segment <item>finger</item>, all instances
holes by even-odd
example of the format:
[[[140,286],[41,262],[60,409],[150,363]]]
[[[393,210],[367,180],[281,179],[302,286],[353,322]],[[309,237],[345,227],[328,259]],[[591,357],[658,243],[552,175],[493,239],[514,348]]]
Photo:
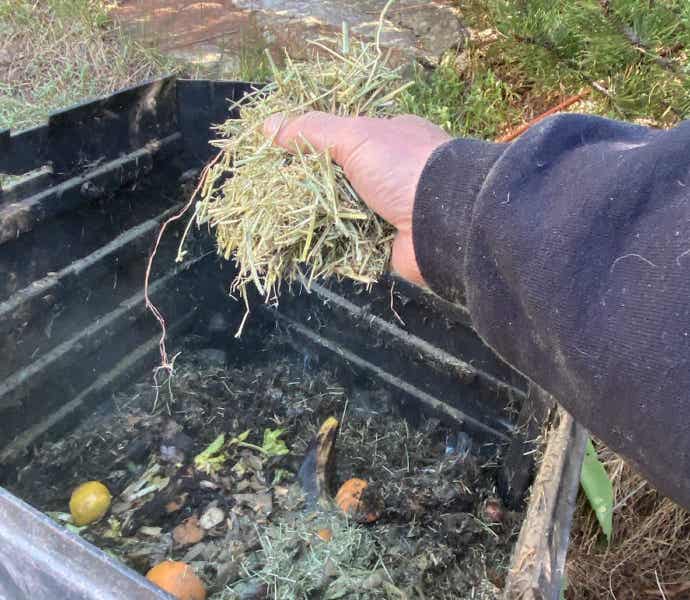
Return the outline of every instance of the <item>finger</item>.
[[[339,158],[343,157],[351,140],[353,118],[341,117],[321,112],[310,112],[303,115],[289,119],[282,114],[277,114],[270,117],[264,122],[263,131],[267,138],[274,137],[274,143],[292,152],[298,148],[304,150],[312,148],[320,152],[329,149],[334,160],[339,163]]]

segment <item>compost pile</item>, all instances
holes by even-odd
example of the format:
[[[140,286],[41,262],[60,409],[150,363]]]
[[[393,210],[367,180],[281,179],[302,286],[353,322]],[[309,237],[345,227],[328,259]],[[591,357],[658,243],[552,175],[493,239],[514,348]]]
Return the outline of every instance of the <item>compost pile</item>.
[[[234,260],[238,269],[232,287],[247,302],[247,287],[251,282],[268,303],[277,301],[282,284],[298,281],[307,286],[316,278],[329,276],[346,277],[368,284],[377,280],[387,267],[394,230],[367,207],[350,185],[341,168],[333,163],[328,151],[316,152],[306,141],[292,154],[276,146],[263,133],[264,122],[269,116],[282,115],[283,120],[315,109],[342,116],[390,116],[401,112],[395,98],[413,82],[403,80],[401,67],[391,67],[379,44],[380,31],[374,44],[347,38],[309,41],[317,53],[311,62],[296,63],[286,54],[284,67],[279,70],[273,65],[273,82],[242,99],[239,118],[231,118],[217,128],[221,138],[212,142],[222,150],[203,172],[195,210],[196,223],[209,225],[216,235],[218,251],[226,260]]]
[[[187,562],[203,580],[212,599],[385,598],[494,598],[502,584],[521,516],[504,509],[494,497],[496,447],[477,447],[465,432],[450,430],[431,418],[415,429],[397,414],[391,393],[359,378],[343,386],[341,374],[281,346],[276,353],[266,352],[264,362],[228,367],[218,350],[186,351],[178,360],[171,388],[175,405],[161,389],[156,413],[150,414],[157,395],[146,378],[115,397],[115,410],[100,410],[67,437],[43,443],[20,473],[12,491],[141,573],[168,558]],[[332,500],[320,502],[312,496],[305,480],[313,438],[323,423],[340,423],[333,477],[337,485],[355,476],[367,481],[377,506],[370,523],[361,524],[345,514]],[[103,481],[113,496],[109,514],[85,528],[71,525],[67,508],[72,490],[87,479]]]

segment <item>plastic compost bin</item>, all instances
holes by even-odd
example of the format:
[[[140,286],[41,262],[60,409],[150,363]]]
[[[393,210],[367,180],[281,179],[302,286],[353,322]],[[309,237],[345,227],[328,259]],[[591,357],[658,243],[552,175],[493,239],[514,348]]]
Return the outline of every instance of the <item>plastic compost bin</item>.
[[[177,79],[169,76],[52,114],[46,124],[15,133],[0,131],[0,173],[16,175],[0,194],[0,485],[10,482],[37,442],[62,435],[134,378],[143,377],[158,363],[159,327],[143,305],[144,266],[160,224],[187,200],[202,166],[212,154],[210,126],[228,119],[229,105],[253,89],[249,83]],[[413,286],[389,277],[367,293],[347,283],[321,282],[308,294],[284,295],[278,308],[263,307],[253,312],[250,324],[280,322],[297,342],[295,346],[340,362],[355,375],[377,378],[412,420],[432,415],[469,431],[476,439],[504,443],[498,486],[505,502],[514,506],[527,502],[525,517],[504,590],[504,598],[557,598],[559,594],[586,433],[544,393],[500,361],[474,332],[466,310]],[[139,575],[56,523],[0,487],[0,598],[126,600],[170,598]],[[208,343],[251,358],[252,336],[235,340],[230,334],[213,338],[205,324],[211,314],[220,312],[230,323],[239,323],[245,306],[229,299],[225,289],[233,268],[216,257],[211,239],[203,230],[194,241],[195,250],[183,264],[175,264],[179,229],[164,238],[156,261],[151,292],[168,320],[169,345],[189,334],[208,337]],[[545,425],[540,464],[534,464],[534,442]],[[390,308],[395,295],[397,315]]]

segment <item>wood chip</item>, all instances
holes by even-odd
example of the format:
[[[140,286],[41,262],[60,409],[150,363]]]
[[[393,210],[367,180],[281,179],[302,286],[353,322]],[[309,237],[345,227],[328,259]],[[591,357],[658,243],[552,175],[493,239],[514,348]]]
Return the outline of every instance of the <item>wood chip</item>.
[[[199,525],[205,530],[209,530],[217,526],[223,522],[225,518],[224,512],[219,508],[215,507],[211,507],[204,512],[199,521]]]

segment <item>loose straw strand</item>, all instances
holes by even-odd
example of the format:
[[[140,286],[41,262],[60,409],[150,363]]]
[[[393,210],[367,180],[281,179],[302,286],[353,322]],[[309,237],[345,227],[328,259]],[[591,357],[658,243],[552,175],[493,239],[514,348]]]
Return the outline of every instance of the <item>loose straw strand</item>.
[[[209,171],[218,161],[222,157],[223,153],[219,152],[215,158],[203,169],[199,182],[189,200],[180,211],[166,220],[161,226],[158,232],[154,245],[147,262],[144,284],[144,292],[145,306],[149,309],[160,325],[161,333],[159,340],[159,349],[161,360],[161,364],[154,371],[154,379],[161,370],[167,371],[172,376],[175,356],[169,361],[166,346],[166,338],[167,332],[166,323],[163,315],[157,307],[152,301],[149,294],[151,274],[154,260],[156,256],[163,236],[168,226],[184,217],[192,206],[205,181],[206,175]]]

